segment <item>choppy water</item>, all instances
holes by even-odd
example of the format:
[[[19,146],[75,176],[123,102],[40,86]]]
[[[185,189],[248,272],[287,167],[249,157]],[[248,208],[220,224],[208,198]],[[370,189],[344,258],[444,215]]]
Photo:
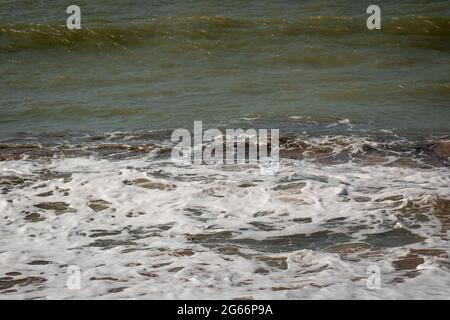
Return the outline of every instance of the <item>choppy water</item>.
[[[269,126],[286,127],[293,131],[314,130],[302,121],[292,121],[292,117],[301,117],[320,123],[328,123],[345,118],[369,130],[391,129],[410,134],[448,134],[450,82],[449,75],[450,12],[447,1],[423,1],[380,2],[383,20],[381,32],[369,32],[365,25],[367,3],[355,4],[351,1],[272,1],[243,3],[239,1],[122,1],[115,3],[108,1],[78,1],[82,11],[82,31],[70,33],[65,27],[65,2],[43,1],[31,4],[25,1],[2,1],[0,5],[0,53],[1,57],[0,116],[2,135],[10,135],[19,131],[33,132],[80,131],[100,132],[121,130],[187,127],[195,120],[202,120],[211,126],[226,125]]]
[[[365,26],[367,2],[342,1],[193,1],[77,1],[82,10],[82,31],[65,30],[66,1],[0,1],[0,298],[350,298],[449,298],[450,158],[450,7],[447,1],[378,1],[382,11],[382,31],[370,32]],[[259,169],[251,166],[178,166],[171,162],[169,136],[172,128],[192,128],[193,120],[202,120],[205,127],[249,127],[280,128],[282,143],[280,171],[273,176],[261,176]],[[78,265],[82,271],[82,290],[66,289],[68,265]],[[367,290],[367,267],[376,265],[381,269],[381,290]]]

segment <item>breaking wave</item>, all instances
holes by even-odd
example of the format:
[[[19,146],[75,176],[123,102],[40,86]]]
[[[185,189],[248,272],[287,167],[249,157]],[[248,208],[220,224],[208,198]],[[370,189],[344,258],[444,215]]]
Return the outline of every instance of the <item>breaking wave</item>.
[[[89,48],[120,48],[139,45],[158,45],[162,43],[180,40],[191,41],[200,40],[218,41],[217,46],[244,46],[248,41],[261,43],[269,41],[284,39],[292,41],[291,37],[307,35],[318,37],[332,37],[349,36],[367,32],[364,19],[344,16],[332,17],[321,16],[305,18],[299,21],[250,19],[236,19],[219,16],[194,16],[189,17],[156,18],[146,23],[124,24],[101,23],[86,25],[82,30],[70,31],[63,25],[27,24],[6,24],[0,25],[0,52],[6,52],[33,49],[45,49],[63,47],[72,49]],[[367,39],[367,41],[379,41],[386,43],[401,36],[410,36],[408,42],[412,45],[419,46],[421,40],[422,46],[437,49],[448,50],[448,46],[450,34],[450,17],[405,16],[398,18],[391,18],[384,22],[380,34],[391,37],[381,39],[377,37],[373,40]]]

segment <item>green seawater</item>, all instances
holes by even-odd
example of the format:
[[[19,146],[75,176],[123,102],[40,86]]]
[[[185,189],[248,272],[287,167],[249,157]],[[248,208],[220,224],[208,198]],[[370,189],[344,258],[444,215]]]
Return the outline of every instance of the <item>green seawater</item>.
[[[282,132],[294,132],[316,134],[375,134],[386,131],[408,136],[440,136],[450,134],[450,6],[448,1],[377,1],[382,13],[382,29],[371,31],[366,28],[366,11],[369,1],[236,1],[165,1],[76,1],[81,8],[82,30],[71,31],[65,28],[67,1],[19,1],[1,0],[0,5],[0,138],[7,138],[20,134],[30,136],[63,132],[80,133],[99,133],[121,131],[191,128],[194,120],[202,120],[205,127],[249,127],[280,128]]]

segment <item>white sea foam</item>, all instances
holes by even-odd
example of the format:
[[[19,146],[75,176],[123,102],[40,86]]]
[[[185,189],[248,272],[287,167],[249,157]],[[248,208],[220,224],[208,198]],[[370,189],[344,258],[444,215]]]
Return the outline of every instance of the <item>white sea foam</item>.
[[[393,262],[409,254],[410,249],[439,249],[449,254],[447,235],[440,221],[426,205],[434,198],[449,198],[450,175],[447,168],[424,169],[380,166],[364,166],[351,163],[328,165],[305,161],[282,160],[279,172],[273,176],[260,176],[258,167],[240,166],[179,166],[150,154],[137,158],[115,161],[91,157],[25,161],[5,161],[0,163],[0,177],[22,177],[24,181],[0,194],[0,273],[21,272],[12,278],[40,277],[45,280],[15,285],[2,297],[15,298],[243,298],[448,298],[450,291],[448,259],[425,254],[414,275],[394,268]],[[368,242],[373,248],[349,254],[339,254],[326,248],[341,242]],[[417,227],[413,217],[401,215],[411,201],[424,206],[428,221]],[[77,265],[82,269],[81,290],[69,290],[66,286],[68,265]],[[366,267],[375,264],[381,268],[381,289],[368,290]],[[379,235],[397,228],[406,232],[396,237]],[[40,219],[31,219],[29,213],[39,214]]]

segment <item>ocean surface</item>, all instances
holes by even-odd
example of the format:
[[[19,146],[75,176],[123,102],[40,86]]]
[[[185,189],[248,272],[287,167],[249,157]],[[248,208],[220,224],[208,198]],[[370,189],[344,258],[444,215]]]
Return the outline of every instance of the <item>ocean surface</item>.
[[[450,228],[450,1],[377,1],[382,15],[381,30],[366,29],[366,9],[374,1],[237,1],[197,0],[175,1],[75,1],[81,8],[82,30],[66,30],[68,1],[0,1],[0,299],[111,298],[248,298],[390,298],[450,298],[449,232]],[[202,120],[204,128],[280,128],[281,144],[279,172],[263,176],[258,168],[247,165],[179,166],[170,161],[170,133],[177,128],[192,129],[194,120]],[[82,269],[80,290],[67,289],[68,267],[75,265]],[[381,283],[379,290],[366,287],[373,266],[380,269]]]

